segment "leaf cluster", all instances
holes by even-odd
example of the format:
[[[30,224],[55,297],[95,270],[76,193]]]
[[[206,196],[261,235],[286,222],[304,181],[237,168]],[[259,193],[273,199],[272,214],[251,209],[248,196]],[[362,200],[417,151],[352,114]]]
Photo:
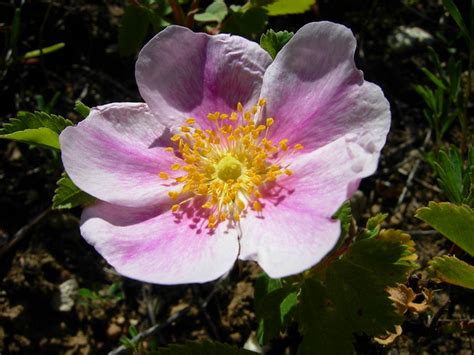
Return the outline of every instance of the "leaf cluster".
[[[394,230],[380,230],[373,219],[370,232],[366,229],[360,233],[344,254],[328,265],[318,267],[307,272],[302,279],[273,280],[264,275],[257,280],[255,298],[257,315],[260,319],[258,335],[259,341],[264,344],[276,336],[287,327],[289,323],[296,320],[303,337],[298,354],[350,354],[354,351],[352,343],[356,334],[376,336],[392,330],[403,321],[390,299],[386,289],[406,280],[408,273],[417,267],[414,243],[407,234]]]

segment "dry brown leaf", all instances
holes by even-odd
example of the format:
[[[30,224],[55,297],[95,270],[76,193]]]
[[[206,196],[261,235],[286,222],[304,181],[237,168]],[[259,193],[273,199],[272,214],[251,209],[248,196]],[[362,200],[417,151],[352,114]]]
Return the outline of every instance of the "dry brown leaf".
[[[402,328],[400,325],[396,325],[395,328],[395,333],[394,333],[388,331],[386,332],[387,334],[383,336],[373,338],[375,342],[384,346],[389,345],[394,342],[396,338],[402,334]]]
[[[429,304],[432,298],[432,294],[430,290],[424,289],[422,293],[425,299],[420,303],[413,302],[417,296],[412,289],[402,284],[397,284],[397,287],[389,287],[386,291],[390,294],[389,299],[393,301],[398,311],[402,314],[406,313],[408,310],[415,313],[420,313],[425,311],[429,308]]]

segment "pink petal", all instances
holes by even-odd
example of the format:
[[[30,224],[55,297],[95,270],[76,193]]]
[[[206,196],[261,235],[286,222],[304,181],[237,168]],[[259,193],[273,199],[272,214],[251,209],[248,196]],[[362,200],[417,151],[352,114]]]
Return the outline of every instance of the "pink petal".
[[[390,124],[390,111],[388,103],[379,87],[364,81],[362,72],[357,69],[354,62],[354,54],[356,47],[356,41],[350,30],[344,26],[328,22],[318,22],[304,25],[280,52],[265,74],[261,96],[267,99],[267,107],[266,116],[275,117],[275,123],[271,130],[271,138],[277,141],[287,137],[291,143],[300,143],[308,150],[313,150],[346,135],[354,136],[363,149],[371,154],[382,149]]]
[[[150,205],[169,200],[166,192],[170,190],[169,181],[165,181],[158,176],[160,171],[168,172],[173,161],[172,154],[164,151],[163,145],[170,141],[161,137],[167,134],[164,127],[155,115],[150,112],[146,104],[140,103],[115,103],[91,109],[90,115],[76,126],[67,128],[61,133],[60,138],[62,153],[62,160],[66,171],[75,184],[84,191],[100,199],[111,203],[134,207]]]
[[[290,165],[293,175],[277,180],[277,184],[263,196],[262,201],[264,205],[263,211],[258,215],[251,211],[241,221],[242,236],[240,241],[241,247],[239,258],[245,260],[255,260],[272,277],[282,277],[302,272],[319,262],[336,244],[340,233],[340,222],[331,218],[344,201],[350,197],[357,188],[360,180],[367,172],[366,161],[362,158],[354,158],[352,143],[342,138],[313,152],[300,155]]]
[[[136,65],[136,77],[140,93],[152,111],[159,115],[161,121],[171,127],[175,126],[188,117],[195,117],[201,127],[205,128],[209,124],[206,118],[208,113],[217,111],[228,113],[236,108],[239,101],[244,105],[253,105],[257,102],[264,73],[272,58],[257,44],[241,37],[222,34],[212,36],[202,33],[195,33],[183,27],[170,26],[152,38],[140,53]]]
[[[81,234],[119,273],[131,278],[147,282],[163,284],[175,284],[212,281],[230,270],[236,259],[239,249],[236,229],[228,231],[222,223],[213,234],[209,234],[209,230],[202,226],[203,222],[191,209],[187,209],[185,214],[180,220],[169,211],[160,210],[160,208],[129,208],[99,202],[93,206],[85,209],[81,219]]]

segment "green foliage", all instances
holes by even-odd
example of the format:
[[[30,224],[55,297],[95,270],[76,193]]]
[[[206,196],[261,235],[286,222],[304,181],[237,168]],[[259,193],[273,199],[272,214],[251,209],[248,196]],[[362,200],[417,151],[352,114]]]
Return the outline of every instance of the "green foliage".
[[[430,49],[429,56],[434,66],[434,72],[424,67],[422,70],[434,87],[427,85],[415,85],[414,89],[423,99],[427,107],[422,111],[434,132],[436,142],[439,146],[442,139],[457,117],[461,122],[463,113],[463,102],[461,92],[461,75],[462,69],[460,60],[455,60],[452,56],[449,60],[447,66],[443,66],[440,61],[438,56],[434,50]]]
[[[347,252],[342,257],[331,264],[327,269],[324,276],[307,279],[303,284],[298,311],[301,332],[304,336],[299,349],[299,354],[350,354],[354,352],[352,344],[354,334],[364,333],[370,336],[376,336],[382,334],[387,330],[393,330],[394,326],[401,323],[401,318],[396,312],[385,290],[389,286],[393,286],[398,282],[404,282],[409,271],[416,267],[415,261],[414,245],[409,236],[398,231],[382,231],[377,237],[369,239],[361,239],[352,244]]]
[[[430,261],[430,265],[428,269],[431,278],[438,282],[444,282],[474,290],[474,267],[460,260],[453,256],[444,256],[440,257],[436,257]]]
[[[416,217],[427,223],[447,238],[467,252],[472,256],[474,256],[474,211],[469,207],[465,205],[458,205],[446,202],[437,203],[433,202],[429,202],[429,207],[424,207],[417,210]]]
[[[64,172],[62,176],[58,181],[54,196],[52,201],[52,205],[53,209],[70,209],[77,206],[81,206],[90,204],[95,202],[95,198],[91,196],[79,189]]]
[[[75,111],[84,118],[88,116],[90,112],[90,108],[80,101],[76,101],[75,103],[74,110]]]
[[[244,349],[240,349],[223,343],[206,341],[198,343],[189,341],[184,344],[175,344],[171,345],[166,348],[161,348],[156,352],[152,352],[149,354],[162,355],[207,355],[255,355],[255,352],[249,351]]]
[[[293,315],[296,308],[297,298],[297,288],[289,285],[283,286],[280,279],[271,279],[266,274],[262,274],[257,280],[255,287],[255,308],[257,316],[260,320],[257,335],[260,344],[268,343],[273,338],[277,336],[279,332],[285,328]]]
[[[19,112],[16,118],[12,118],[9,123],[4,124],[0,131],[0,138],[12,140],[58,150],[60,150],[59,135],[64,128],[72,124],[71,121],[60,116],[46,113],[44,112],[36,112],[32,113],[28,112]]]
[[[194,19],[199,22],[214,22],[221,23],[228,14],[228,10],[227,6],[223,0],[216,0],[208,6],[203,13],[199,13],[194,16]]]
[[[267,11],[269,16],[274,16],[294,14],[298,14],[303,13],[309,10],[316,2],[316,0],[290,0],[292,1],[284,0],[273,0],[270,4],[263,6]]]
[[[443,4],[450,14],[458,26],[461,31],[462,34],[465,39],[466,43],[471,46],[474,45],[473,39],[466,26],[459,10],[456,6],[454,2],[451,0],[443,0]]]
[[[351,205],[349,200],[346,200],[334,215],[333,218],[341,221],[341,238],[345,237],[349,231],[352,221]]]
[[[472,206],[474,202],[474,149],[471,145],[468,149],[468,158],[466,164],[464,164],[458,149],[455,146],[448,149],[441,149],[436,153],[432,153],[426,158],[432,166],[438,176],[437,181],[447,197],[451,202],[459,204],[464,203]]]
[[[138,52],[142,46],[150,24],[149,17],[149,13],[147,9],[140,6],[131,5],[126,7],[119,30],[118,44],[119,52],[122,56],[132,55]]]
[[[222,31],[243,36],[249,38],[256,38],[256,35],[264,31],[268,20],[267,12],[262,7],[251,7],[232,5],[229,8],[229,16],[223,24]]]
[[[260,46],[264,49],[270,54],[272,58],[275,58],[277,54],[283,47],[294,35],[292,32],[284,31],[275,32],[271,29],[270,29],[260,37]]]

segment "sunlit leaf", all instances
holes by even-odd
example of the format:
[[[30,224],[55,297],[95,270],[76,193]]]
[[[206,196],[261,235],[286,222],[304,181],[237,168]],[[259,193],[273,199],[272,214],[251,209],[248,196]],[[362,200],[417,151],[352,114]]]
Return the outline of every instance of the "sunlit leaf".
[[[402,320],[388,296],[386,288],[406,280],[408,272],[416,268],[415,259],[414,244],[408,235],[399,231],[389,230],[380,232],[379,236],[369,239],[363,239],[354,243],[343,257],[329,266],[324,277],[319,278],[315,277],[305,280],[298,309],[298,314],[300,322],[300,329],[304,337],[299,349],[299,354],[350,354],[354,352],[352,344],[354,334],[363,333],[370,336],[377,336],[383,334],[387,331],[394,331],[396,325],[400,324]]]
[[[52,53],[61,49],[65,46],[65,43],[61,42],[62,43],[57,43],[53,45],[39,49],[27,52],[23,57],[25,59],[33,58]]]
[[[260,37],[260,46],[264,49],[274,58],[275,58],[277,54],[290,39],[292,38],[293,34],[292,32],[284,31],[275,32],[270,29]]]
[[[80,101],[76,101],[75,103],[74,110],[75,111],[84,118],[88,116],[90,112],[90,108]]]
[[[4,124],[0,131],[0,138],[7,139],[54,149],[56,150],[60,150],[59,135],[64,128],[72,124],[73,123],[69,120],[57,115],[49,114],[43,112],[19,112],[16,118],[11,118],[9,122]]]
[[[199,22],[216,22],[221,23],[226,16],[228,12],[227,6],[223,0],[215,0],[212,4],[207,7],[203,13],[199,13],[194,16],[194,19]]]
[[[54,196],[52,201],[52,205],[53,209],[70,209],[74,207],[87,205],[93,203],[96,199],[79,189],[65,173],[58,181]]]
[[[416,217],[424,221],[472,256],[474,256],[474,211],[469,207],[465,205],[458,205],[446,202],[437,203],[435,202],[430,202],[428,207],[424,207],[417,210]]]
[[[444,256],[440,257],[436,257],[430,261],[430,265],[428,271],[431,277],[438,282],[444,282],[463,287],[471,289],[474,289],[474,267],[460,260],[453,256]]]
[[[292,14],[296,14],[303,13],[309,10],[316,2],[316,0],[277,0],[263,7],[267,10],[269,16],[287,15]]]

